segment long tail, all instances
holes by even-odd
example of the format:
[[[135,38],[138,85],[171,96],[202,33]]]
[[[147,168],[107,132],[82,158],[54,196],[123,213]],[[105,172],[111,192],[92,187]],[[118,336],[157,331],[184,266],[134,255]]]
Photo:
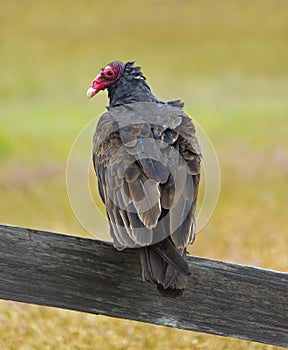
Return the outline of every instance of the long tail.
[[[176,297],[182,295],[188,284],[188,277],[190,273],[189,267],[185,259],[186,255],[186,248],[176,248],[170,239],[167,238],[156,244],[142,248],[140,248],[140,255],[142,271],[142,277],[144,281],[154,282],[157,286],[157,288],[162,295],[168,297]]]

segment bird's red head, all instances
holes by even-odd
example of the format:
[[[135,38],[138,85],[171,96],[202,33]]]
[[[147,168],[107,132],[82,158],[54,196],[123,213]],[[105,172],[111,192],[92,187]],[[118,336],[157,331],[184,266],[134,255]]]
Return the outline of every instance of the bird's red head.
[[[119,79],[122,75],[124,71],[125,65],[124,63],[117,61],[116,61],[109,64],[105,67],[101,69],[99,73],[94,80],[93,80],[91,85],[87,91],[87,98],[91,98],[100,91],[104,90],[114,83],[119,80]]]

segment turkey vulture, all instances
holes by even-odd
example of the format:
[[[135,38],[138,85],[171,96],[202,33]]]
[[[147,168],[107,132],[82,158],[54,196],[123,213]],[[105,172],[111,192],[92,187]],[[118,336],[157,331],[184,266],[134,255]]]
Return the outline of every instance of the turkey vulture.
[[[187,245],[193,243],[195,235],[196,205],[199,184],[201,152],[195,132],[195,128],[191,120],[183,111],[183,103],[179,100],[164,102],[157,99],[152,93],[140,68],[132,62],[123,63],[116,60],[102,68],[86,93],[89,99],[102,90],[108,89],[109,103],[107,110],[100,118],[93,139],[93,162],[98,181],[98,187],[101,198],[105,204],[110,226],[110,232],[116,249],[134,248],[139,249],[143,280],[155,283],[160,293],[165,296],[172,297],[182,295],[188,283],[189,267],[185,259]]]

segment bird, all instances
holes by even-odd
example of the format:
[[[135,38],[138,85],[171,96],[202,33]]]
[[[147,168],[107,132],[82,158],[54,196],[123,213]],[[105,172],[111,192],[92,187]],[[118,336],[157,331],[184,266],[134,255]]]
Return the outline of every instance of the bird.
[[[143,282],[152,282],[163,297],[175,298],[183,295],[191,273],[187,260],[187,245],[194,243],[196,228],[196,209],[200,177],[202,155],[195,128],[191,118],[183,112],[184,103],[180,100],[164,102],[154,96],[140,67],[131,62],[114,61],[102,68],[87,90],[89,100],[101,90],[108,90],[109,105],[106,112],[99,119],[93,138],[93,148],[92,155],[95,172],[97,177],[99,194],[105,205],[114,247],[120,251],[131,247],[139,251]]]

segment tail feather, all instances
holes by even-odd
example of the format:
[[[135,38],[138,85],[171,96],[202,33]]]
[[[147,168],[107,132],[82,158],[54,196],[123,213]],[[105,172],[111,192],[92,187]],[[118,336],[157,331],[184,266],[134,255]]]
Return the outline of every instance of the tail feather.
[[[157,286],[158,291],[164,296],[171,297],[176,297],[182,295],[188,284],[188,276],[190,273],[189,266],[185,260],[186,254],[186,249],[177,249],[168,237],[166,239],[154,245],[145,247],[140,249],[140,255],[142,271],[142,277],[144,281],[154,282]]]
[[[142,271],[142,277],[144,281],[164,281],[165,275],[165,263],[163,259],[154,251],[149,248],[151,247],[140,248],[140,255]]]
[[[170,239],[166,239],[164,240],[151,246],[151,248],[157,252],[168,264],[173,266],[175,269],[184,274],[190,274],[190,271],[188,263],[183,258],[184,249],[177,249]]]

